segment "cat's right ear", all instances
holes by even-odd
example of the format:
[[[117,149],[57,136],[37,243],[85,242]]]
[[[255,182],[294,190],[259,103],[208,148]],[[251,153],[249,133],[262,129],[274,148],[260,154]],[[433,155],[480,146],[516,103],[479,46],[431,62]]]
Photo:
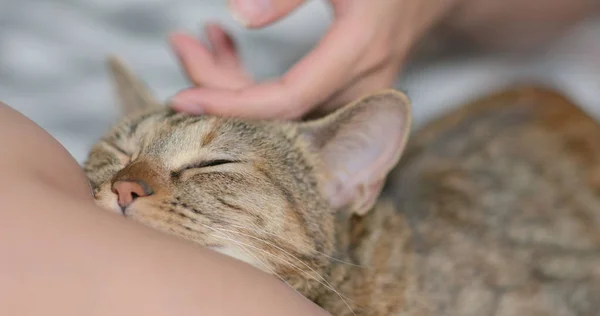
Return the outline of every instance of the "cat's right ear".
[[[163,106],[152,94],[146,86],[125,64],[121,59],[115,56],[108,56],[107,61],[108,66],[112,79],[114,88],[116,91],[119,101],[122,114],[127,116],[135,113],[163,108]]]
[[[319,120],[300,124],[298,130],[301,136],[308,141],[309,147],[316,151],[322,164],[320,170],[324,193],[333,208],[346,210],[362,216],[373,207],[383,187],[387,175],[396,164],[406,145],[411,127],[410,101],[404,93],[394,90],[382,90],[359,99]]]

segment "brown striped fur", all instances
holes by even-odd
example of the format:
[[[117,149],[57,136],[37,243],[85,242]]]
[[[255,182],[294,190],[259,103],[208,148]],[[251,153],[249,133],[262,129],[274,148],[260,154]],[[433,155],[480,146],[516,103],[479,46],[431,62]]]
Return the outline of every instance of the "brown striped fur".
[[[190,116],[161,108],[120,64],[112,60],[113,72],[129,114],[95,145],[84,165],[99,205],[121,214],[109,185],[116,179],[144,179],[152,188],[154,195],[137,199],[124,215],[144,224],[232,256],[276,276],[335,315],[584,316],[600,312],[600,142],[600,126],[563,97],[542,88],[518,88],[499,93],[460,108],[423,128],[413,136],[395,169],[410,128],[410,110],[406,99],[400,92],[384,91],[372,94],[323,119],[304,123],[246,120],[208,116]],[[336,175],[354,165],[343,163],[376,143],[377,132],[370,130],[376,124],[389,138],[387,158],[365,169],[373,174],[368,177],[349,176],[335,183]],[[236,163],[184,170],[188,165],[214,159],[229,159]],[[341,192],[358,178],[363,184],[344,196]],[[382,111],[401,121],[386,120],[371,111]],[[379,195],[382,181],[387,176],[387,183]]]

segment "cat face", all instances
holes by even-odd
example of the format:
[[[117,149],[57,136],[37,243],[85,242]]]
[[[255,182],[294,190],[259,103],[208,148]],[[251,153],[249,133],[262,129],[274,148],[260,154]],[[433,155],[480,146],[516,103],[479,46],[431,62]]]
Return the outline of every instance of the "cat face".
[[[84,165],[98,205],[108,210],[162,231],[194,242],[246,262],[266,272],[277,276],[308,297],[322,283],[319,276],[326,272],[335,248],[334,217],[338,211],[362,215],[373,207],[387,174],[397,161],[404,147],[410,126],[409,103],[403,94],[393,91],[383,91],[357,101],[323,119],[301,123],[270,121],[255,121],[209,116],[194,116],[174,112],[159,105],[122,64],[113,58],[110,65],[127,115],[93,147]]]
[[[249,263],[267,272],[278,269],[288,261],[296,261],[283,253],[281,262],[269,257],[272,253],[287,252],[305,261],[313,261],[319,265],[320,253],[330,253],[332,249],[332,210],[318,188],[318,182],[311,168],[310,155],[301,151],[301,141],[292,129],[274,124],[248,123],[232,119],[204,116],[190,116],[166,110],[160,110],[123,121],[93,147],[85,166],[97,202],[101,207],[160,230],[195,242]]]

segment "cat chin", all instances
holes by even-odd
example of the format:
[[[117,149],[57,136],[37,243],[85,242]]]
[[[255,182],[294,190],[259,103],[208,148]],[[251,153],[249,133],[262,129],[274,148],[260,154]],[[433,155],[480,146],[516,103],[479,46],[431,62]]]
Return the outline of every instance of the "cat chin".
[[[259,256],[252,254],[251,250],[242,248],[241,246],[226,245],[224,246],[212,246],[208,248],[220,253],[244,262],[249,264],[269,274],[272,274],[272,269],[268,263],[264,259],[260,259]]]
[[[95,201],[96,205],[106,210],[114,213],[121,214],[123,213],[117,202],[117,198],[115,197],[114,199],[106,198],[99,198],[101,199],[96,198]]]

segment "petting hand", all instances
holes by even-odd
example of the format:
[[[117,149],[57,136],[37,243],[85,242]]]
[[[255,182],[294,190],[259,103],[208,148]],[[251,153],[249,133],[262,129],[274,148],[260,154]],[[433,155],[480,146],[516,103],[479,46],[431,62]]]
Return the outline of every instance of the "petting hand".
[[[172,107],[177,110],[197,114],[203,113],[254,118],[272,118],[297,119],[310,112],[329,111],[373,90],[391,87],[411,47],[427,29],[460,0],[330,0],[334,16],[334,23],[316,47],[278,80],[266,82],[256,82],[240,63],[233,40],[218,25],[210,24],[205,29],[211,48],[184,33],[171,35],[171,43],[188,76],[196,86],[180,92],[172,100]],[[246,26],[252,28],[262,27],[281,19],[303,4],[304,0],[231,0],[229,5],[234,17]]]

